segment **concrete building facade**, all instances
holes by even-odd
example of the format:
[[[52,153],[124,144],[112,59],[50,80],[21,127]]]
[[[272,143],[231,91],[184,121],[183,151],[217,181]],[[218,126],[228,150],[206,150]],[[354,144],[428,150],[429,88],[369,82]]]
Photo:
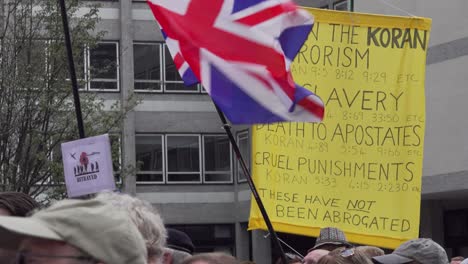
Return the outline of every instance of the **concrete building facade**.
[[[135,96],[142,101],[127,116],[123,123],[121,137],[122,157],[122,166],[132,166],[140,168],[135,177],[125,177],[126,191],[150,202],[159,209],[167,225],[176,227],[186,232],[193,238],[199,252],[220,250],[232,253],[242,260],[252,259],[259,264],[272,263],[271,242],[264,231],[246,231],[250,205],[250,191],[233,155],[216,111],[209,97],[200,86],[184,87],[163,42],[163,38],[145,1],[115,1],[98,1],[101,6],[99,29],[107,32],[101,45],[91,52],[91,57],[116,60],[118,67],[105,78],[96,81],[96,87],[88,86],[89,90],[105,89],[101,94],[108,104],[121,100],[123,108],[128,99]],[[421,236],[433,238],[447,248],[450,254],[468,255],[468,180],[468,138],[462,133],[468,129],[468,122],[462,121],[467,112],[464,106],[468,91],[465,87],[464,69],[468,62],[468,30],[465,26],[468,21],[468,2],[461,0],[454,0],[449,3],[432,0],[379,0],[340,1],[330,0],[300,0],[299,5],[344,10],[352,8],[356,11],[392,15],[409,15],[402,10],[411,14],[433,18],[433,26],[427,64],[426,94],[427,112],[421,223]],[[245,158],[249,160],[250,135],[248,127],[235,127],[233,131]],[[314,239],[281,234],[283,238],[302,250],[307,249]]]
[[[468,223],[467,219],[468,197],[468,139],[463,135],[468,128],[468,122],[464,121],[468,112],[465,101],[468,97],[468,92],[466,84],[465,69],[468,64],[468,29],[464,26],[468,21],[468,1],[456,0],[448,2],[416,0],[408,1],[395,0],[391,1],[381,1],[361,0],[355,2],[355,11],[362,12],[406,16],[415,16],[428,17],[432,19],[432,28],[427,60],[426,81],[426,133],[424,157],[420,235],[424,237],[431,237],[446,248],[450,256],[457,255],[468,256]]]

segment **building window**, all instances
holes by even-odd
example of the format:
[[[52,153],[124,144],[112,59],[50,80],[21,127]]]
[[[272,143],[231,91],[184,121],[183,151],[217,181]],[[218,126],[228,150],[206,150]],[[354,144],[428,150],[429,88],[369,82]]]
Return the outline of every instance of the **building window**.
[[[196,135],[166,135],[166,141],[167,145],[166,150],[167,162],[167,183],[201,183],[200,146],[200,136]]]
[[[136,159],[138,171],[137,174],[137,182],[158,182],[162,183],[164,181],[163,176],[163,148],[163,135],[137,135],[135,140],[136,142]]]
[[[350,1],[346,0],[344,1],[342,1],[333,3],[333,9],[336,10],[345,11],[349,11],[350,9]]]
[[[60,173],[58,173],[52,172],[50,176],[47,179],[45,183],[46,184],[55,185],[53,184],[61,185],[65,184],[65,179],[63,175],[63,159],[62,155],[61,144],[70,141],[74,139],[56,141],[55,139],[51,139],[50,146],[49,160],[55,163],[55,166],[57,166],[61,169],[59,169]]]
[[[461,248],[468,248],[468,209],[461,209],[457,210],[450,210],[444,212],[444,234],[445,238],[444,245],[452,250],[452,254],[461,254]]]
[[[134,81],[135,91],[149,91],[160,92],[162,91],[161,80],[162,73],[161,62],[162,55],[161,52],[161,44],[155,43],[134,43]]]
[[[198,85],[193,85],[189,87],[185,86],[182,80],[170,53],[166,45],[164,45],[164,58],[165,65],[164,69],[165,69],[164,73],[165,79],[164,86],[165,84],[165,91],[170,92],[199,92],[199,88]]]
[[[80,91],[88,90],[88,85],[87,78],[89,66],[87,65],[88,59],[88,54],[89,50],[88,47],[83,46],[79,52],[72,54],[74,55],[75,71],[77,80],[78,88]],[[64,67],[59,63],[60,59],[55,59],[51,63],[51,71],[58,71],[57,67]],[[65,80],[71,85],[70,73],[67,67],[67,71],[65,73]],[[54,45],[65,45],[63,42],[61,43],[54,43]]]
[[[227,136],[223,135],[203,135],[204,159],[204,183],[228,183],[232,182],[231,171],[231,148],[229,140]]]
[[[317,7],[323,9],[328,9],[344,11],[353,11],[353,0],[328,0],[324,1],[320,1],[315,5],[313,3],[311,7]]]
[[[39,78],[43,78],[46,76],[47,68],[47,48],[48,42],[45,40],[31,40],[25,42],[23,46],[18,50],[16,70],[17,70],[18,78],[21,79],[26,86],[25,88],[32,88],[29,86],[36,84]],[[33,88],[39,88],[38,86]]]
[[[203,224],[201,225],[168,225],[168,227],[176,229],[181,231],[187,234],[192,240],[194,245],[196,245],[195,249],[195,253],[218,252],[224,252],[233,255],[235,254],[235,233],[233,224]]]
[[[180,76],[179,72],[166,45],[162,43],[134,43],[134,81],[135,91],[140,92],[157,92],[180,93],[206,93],[206,91],[202,91],[201,85],[198,84],[187,87]]]
[[[87,71],[89,75],[89,90],[119,91],[119,69],[118,64],[119,60],[118,55],[118,42],[101,42],[91,49],[89,49],[88,56]]]
[[[110,143],[111,147],[112,162],[113,166],[113,171],[115,179],[116,184],[121,184],[122,182],[121,174],[122,154],[122,145],[121,138],[120,134],[109,134]]]
[[[241,154],[248,169],[250,170],[250,162],[251,156],[250,151],[251,153],[250,146],[249,133],[248,131],[244,131],[237,134],[237,141]],[[237,163],[236,170],[237,174],[238,182],[245,182],[246,180],[246,176],[238,160],[236,160],[236,165]]]
[[[230,143],[226,135],[173,135],[139,134],[135,136],[136,146],[137,183],[228,183],[232,183],[232,176],[231,165],[232,155]]]

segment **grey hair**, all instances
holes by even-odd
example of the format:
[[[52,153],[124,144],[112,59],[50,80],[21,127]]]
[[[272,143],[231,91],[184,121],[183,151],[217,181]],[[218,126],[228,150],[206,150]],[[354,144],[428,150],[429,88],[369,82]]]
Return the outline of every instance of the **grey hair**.
[[[102,192],[97,195],[95,199],[111,204],[120,209],[126,210],[129,214],[132,220],[137,227],[145,241],[148,253],[148,258],[158,257],[157,258],[162,257],[164,248],[166,244],[167,232],[160,215],[156,209],[148,202],[126,194],[107,192]]]

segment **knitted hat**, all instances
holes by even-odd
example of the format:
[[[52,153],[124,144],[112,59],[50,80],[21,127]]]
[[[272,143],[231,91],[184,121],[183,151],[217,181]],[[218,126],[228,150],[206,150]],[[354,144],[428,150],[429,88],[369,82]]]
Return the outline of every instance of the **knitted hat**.
[[[316,240],[316,242],[313,248],[308,251],[313,250],[321,246],[328,244],[336,245],[341,246],[351,246],[351,244],[347,242],[346,236],[345,235],[343,231],[337,228],[331,227],[321,228],[319,237]]]

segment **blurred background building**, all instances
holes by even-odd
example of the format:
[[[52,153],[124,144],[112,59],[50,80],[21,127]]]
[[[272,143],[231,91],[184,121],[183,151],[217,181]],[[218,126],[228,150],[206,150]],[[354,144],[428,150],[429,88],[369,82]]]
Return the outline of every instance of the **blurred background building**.
[[[177,72],[152,14],[145,1],[129,0],[101,1],[89,1],[100,4],[99,12],[101,19],[98,29],[107,31],[103,41],[95,48],[83,54],[85,65],[97,67],[104,61],[113,61],[117,67],[108,67],[104,73],[88,82],[83,92],[98,91],[108,105],[120,100],[124,101],[135,96],[141,101],[123,122],[122,133],[114,135],[121,147],[121,167],[130,166],[140,167],[135,177],[125,177],[126,191],[150,202],[159,209],[168,225],[184,231],[191,236],[199,252],[219,250],[230,252],[242,260],[251,259],[260,264],[271,263],[271,243],[263,231],[246,231],[250,205],[250,191],[234,157],[218,116],[209,97],[200,86],[185,87]],[[363,0],[349,1],[327,0],[297,0],[298,4],[304,6],[403,16],[413,15],[433,18],[433,25],[428,53],[426,88],[427,111],[421,225],[421,236],[430,237],[445,246],[450,254],[468,256],[468,138],[463,134],[468,128],[468,123],[464,118],[468,112],[465,106],[468,95],[465,78],[468,61],[468,2],[463,0],[442,1],[428,0]],[[250,136],[248,127],[234,127],[234,134],[246,160],[250,159]],[[313,244],[315,239],[281,234],[281,238],[289,242],[297,249],[303,252]]]

